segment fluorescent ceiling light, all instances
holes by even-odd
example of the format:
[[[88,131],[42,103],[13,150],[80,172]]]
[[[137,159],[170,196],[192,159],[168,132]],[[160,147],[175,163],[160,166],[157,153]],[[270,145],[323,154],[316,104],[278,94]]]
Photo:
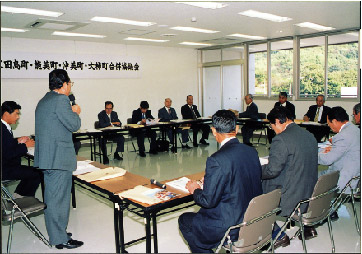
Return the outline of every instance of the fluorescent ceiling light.
[[[320,31],[325,31],[335,29],[332,27],[328,27],[324,26],[309,22],[302,22],[304,23],[294,24],[297,26],[301,27],[308,28]]]
[[[104,22],[113,23],[117,23],[131,25],[141,26],[146,27],[151,26],[157,23],[149,22],[145,22],[137,21],[122,19],[107,17],[96,17],[98,16],[91,18],[91,21]]]
[[[25,32],[29,30],[19,29],[11,28],[7,28],[1,27],[1,32]]]
[[[267,20],[275,22],[283,22],[287,21],[292,20],[291,18],[287,17],[283,17],[268,13],[265,13],[252,10],[248,10],[243,12],[237,13],[246,16],[258,18]]]
[[[225,4],[213,2],[175,2],[178,3],[185,4],[198,7],[204,8],[215,9],[222,8],[228,6],[228,4]]]
[[[208,33],[216,33],[220,31],[218,31],[210,30],[197,28],[189,27],[182,27],[179,26],[175,27],[171,27],[170,29],[178,30],[183,31],[193,32]]]
[[[156,42],[167,42],[170,40],[166,40],[150,39],[142,38],[132,37],[128,37],[123,40],[126,40],[141,41]]]
[[[56,31],[51,34],[53,35],[62,36],[79,37],[88,37],[99,38],[103,38],[107,36],[102,35],[88,34],[76,33],[64,32]]]
[[[236,34],[227,35],[230,36],[245,38],[250,39],[261,40],[266,39],[266,37],[258,36],[247,35],[243,34],[235,33]]]
[[[1,11],[4,12],[22,14],[27,14],[43,16],[54,17],[58,17],[64,14],[60,12],[47,11],[34,9],[24,8],[20,8],[4,6],[1,6]]]
[[[211,46],[212,44],[203,43],[189,42],[182,42],[178,44],[184,45],[199,46]]]

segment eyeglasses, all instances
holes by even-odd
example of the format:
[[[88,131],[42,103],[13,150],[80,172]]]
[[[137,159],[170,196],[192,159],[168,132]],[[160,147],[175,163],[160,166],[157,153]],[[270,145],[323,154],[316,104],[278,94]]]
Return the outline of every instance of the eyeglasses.
[[[74,86],[74,82],[69,82],[67,83],[71,85],[72,88]]]
[[[110,110],[114,109],[112,108],[106,108],[104,109]]]

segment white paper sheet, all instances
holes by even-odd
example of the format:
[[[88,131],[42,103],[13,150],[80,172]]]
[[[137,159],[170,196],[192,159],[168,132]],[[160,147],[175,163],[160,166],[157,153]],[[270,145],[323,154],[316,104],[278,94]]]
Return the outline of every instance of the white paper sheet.
[[[168,182],[165,184],[173,188],[175,188],[183,191],[188,193],[190,192],[186,189],[186,185],[190,180],[190,179],[186,177],[182,177],[182,178]]]

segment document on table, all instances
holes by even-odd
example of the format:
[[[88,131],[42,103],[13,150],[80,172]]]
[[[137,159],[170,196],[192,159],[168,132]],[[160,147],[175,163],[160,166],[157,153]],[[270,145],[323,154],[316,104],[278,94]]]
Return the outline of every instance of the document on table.
[[[30,155],[34,156],[35,148],[36,147],[29,147],[28,146],[27,151],[28,149],[27,154]]]
[[[79,175],[91,172],[98,170],[100,169],[96,167],[89,163],[93,162],[90,160],[86,160],[84,161],[77,161],[77,167],[76,171],[73,171],[73,175]]]
[[[101,169],[97,170],[86,174],[80,175],[77,177],[88,182],[98,181],[101,180],[105,180],[121,176],[123,176],[127,171],[124,169],[116,167],[107,167],[109,168]]]
[[[124,192],[118,194],[122,198],[126,198],[133,199],[139,202],[150,204],[158,203],[175,197],[179,195],[176,194],[163,189],[157,188],[153,188],[153,189],[143,186],[139,185],[134,188],[124,191]]]
[[[267,156],[263,157],[259,157],[259,158],[261,165],[265,165],[268,164],[268,157],[270,156]]]
[[[188,193],[190,192],[186,189],[186,185],[190,180],[190,179],[186,177],[181,177],[180,179],[174,180],[166,183],[166,185],[167,185],[173,188],[181,190]]]

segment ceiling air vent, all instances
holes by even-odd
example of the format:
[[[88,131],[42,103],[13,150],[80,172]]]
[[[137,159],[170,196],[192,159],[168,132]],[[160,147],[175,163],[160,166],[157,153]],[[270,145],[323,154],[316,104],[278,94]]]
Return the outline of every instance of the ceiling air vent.
[[[71,31],[84,26],[88,25],[90,23],[82,22],[74,22],[58,20],[42,19],[40,18],[33,22],[32,22],[26,26],[26,28],[41,29],[51,30],[64,31]]]

